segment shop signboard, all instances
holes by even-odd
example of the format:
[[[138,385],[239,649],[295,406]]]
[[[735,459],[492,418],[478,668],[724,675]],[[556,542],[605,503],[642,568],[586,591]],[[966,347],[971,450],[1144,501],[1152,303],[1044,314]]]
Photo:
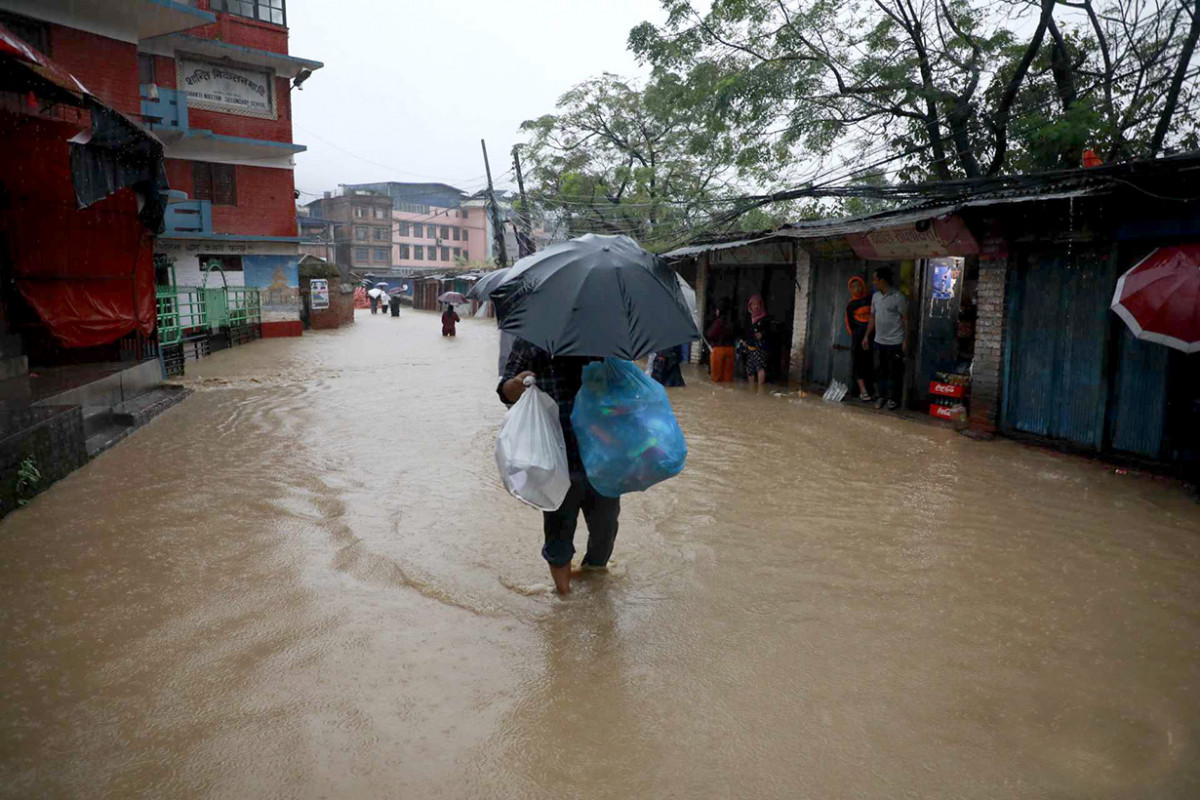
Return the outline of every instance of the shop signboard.
[[[329,294],[328,281],[325,279],[311,279],[310,284],[311,308],[314,310],[329,309]]]
[[[960,217],[953,215],[947,217],[921,221],[911,224],[881,229],[859,234],[849,234],[845,237],[857,255],[865,260],[900,260],[946,256],[965,256],[977,254],[979,250],[978,243]]]
[[[208,61],[186,56],[178,60],[177,86],[186,95],[189,107],[242,115],[274,119],[276,115],[272,74],[270,70]]]

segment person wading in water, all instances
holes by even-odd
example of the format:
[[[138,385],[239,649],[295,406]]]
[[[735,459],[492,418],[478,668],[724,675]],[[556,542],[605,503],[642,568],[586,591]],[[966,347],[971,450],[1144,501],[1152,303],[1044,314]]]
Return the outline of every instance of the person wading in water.
[[[581,570],[606,569],[618,530],[620,499],[603,496],[595,491],[585,473],[571,419],[575,398],[581,388],[583,368],[596,359],[588,357],[551,357],[546,351],[522,339],[516,339],[497,390],[500,399],[507,405],[515,404],[525,391],[524,378],[533,375],[537,386],[557,403],[568,458],[571,486],[560,507],[555,511],[543,512],[544,534],[543,558],[547,561],[556,590],[563,595],[570,593],[571,563],[575,550],[573,542],[579,513],[582,509],[589,535]]]
[[[461,321],[459,316],[454,309],[453,305],[448,303],[441,317],[442,325],[442,336],[456,337],[456,323]]]

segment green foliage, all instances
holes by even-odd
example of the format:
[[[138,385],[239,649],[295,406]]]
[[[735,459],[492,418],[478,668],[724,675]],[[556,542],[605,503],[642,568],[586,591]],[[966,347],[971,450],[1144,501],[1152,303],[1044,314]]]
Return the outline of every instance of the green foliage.
[[[310,262],[301,263],[298,268],[299,279],[303,282],[312,279],[327,279],[335,282],[340,280],[340,270],[336,264],[324,263],[309,261]]]
[[[554,213],[572,236],[587,231],[632,234],[652,248],[670,247],[698,228],[756,230],[772,221],[814,215],[850,215],[882,210],[886,204],[848,193],[844,198],[772,206],[738,220],[754,204],[729,202],[735,195],[769,195],[781,188],[915,183],[1080,166],[1083,151],[1092,149],[1108,162],[1200,146],[1200,71],[1194,66],[1200,25],[1200,0],[873,0],[660,0],[667,17],[662,25],[642,23],[629,32],[628,47],[653,73],[642,87],[608,74],[581,84],[562,95],[555,112],[524,123],[534,205]]]
[[[18,469],[15,490],[18,506],[25,506],[36,493],[43,477],[33,457],[27,457],[20,462]]]
[[[531,137],[522,154],[532,203],[563,221],[569,236],[589,232],[629,234],[652,249],[671,246],[703,218],[714,198],[733,189],[726,178],[738,154],[712,132],[708,120],[711,109],[702,92],[673,75],[660,73],[640,87],[608,74],[573,87],[560,98],[556,113],[525,122],[521,128]]]
[[[1093,148],[1107,159],[1153,156],[1165,147],[1190,147],[1197,141],[1195,35],[1200,28],[1200,0],[1079,0],[1069,4],[1047,0],[838,0],[714,0],[711,4],[681,0],[661,0],[668,19],[661,27],[645,22],[631,30],[628,46],[643,62],[708,97],[693,101],[705,109],[704,134],[732,154],[738,178],[758,186],[851,178],[882,166],[891,180],[912,182],[1079,165],[1083,149]],[[1184,77],[1173,103],[1170,90],[1176,74]]]

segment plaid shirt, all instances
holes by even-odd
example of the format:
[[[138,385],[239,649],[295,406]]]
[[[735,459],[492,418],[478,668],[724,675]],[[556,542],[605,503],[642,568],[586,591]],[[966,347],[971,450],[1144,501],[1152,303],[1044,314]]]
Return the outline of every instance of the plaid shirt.
[[[585,357],[565,357],[553,358],[544,350],[522,339],[515,339],[497,390],[500,400],[509,405],[503,394],[504,382],[527,370],[535,374],[537,387],[555,400],[559,408],[559,414],[568,456],[570,470],[574,473],[583,471],[578,445],[571,422],[571,415],[575,398],[582,385],[582,371],[587,364],[600,359]]]

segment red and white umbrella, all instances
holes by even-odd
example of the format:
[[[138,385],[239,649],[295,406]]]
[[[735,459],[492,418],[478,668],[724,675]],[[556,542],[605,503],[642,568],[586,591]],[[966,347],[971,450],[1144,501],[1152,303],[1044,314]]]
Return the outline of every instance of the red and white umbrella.
[[[1186,353],[1200,352],[1200,243],[1158,248],[1128,271],[1118,280],[1111,307],[1125,322],[1136,337],[1175,348]]]

